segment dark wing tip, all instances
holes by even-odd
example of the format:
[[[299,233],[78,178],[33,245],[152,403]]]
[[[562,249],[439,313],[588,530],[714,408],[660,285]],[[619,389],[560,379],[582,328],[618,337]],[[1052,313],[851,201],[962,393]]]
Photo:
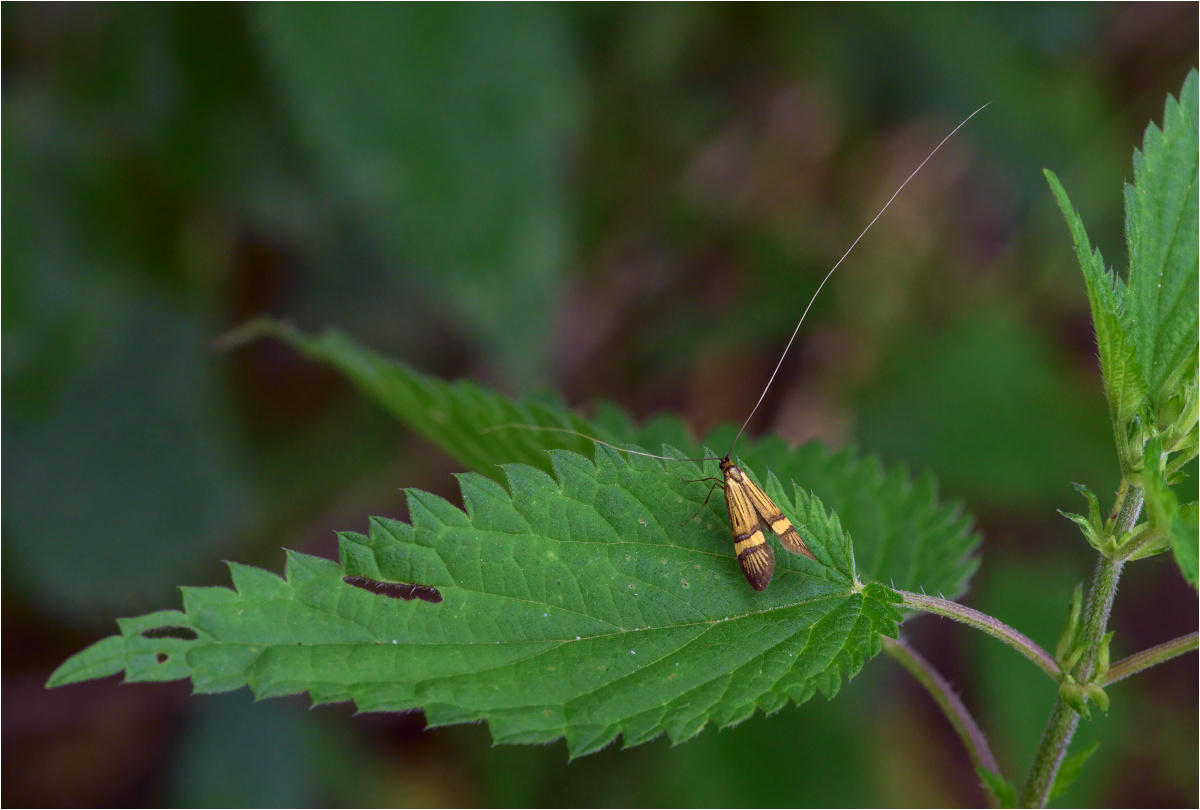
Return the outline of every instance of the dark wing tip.
[[[773,575],[774,567],[774,555],[770,545],[764,542],[746,549],[739,554],[738,561],[747,581],[754,590],[758,592],[765,591],[769,585]]]
[[[793,526],[789,526],[787,530],[779,536],[781,544],[788,550],[794,553],[800,554],[816,561],[816,559],[807,546],[797,531]]]

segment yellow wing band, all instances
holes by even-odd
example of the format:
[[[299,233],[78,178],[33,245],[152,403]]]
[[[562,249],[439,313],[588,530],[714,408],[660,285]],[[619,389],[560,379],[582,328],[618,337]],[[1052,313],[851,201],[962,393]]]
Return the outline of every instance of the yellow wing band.
[[[746,540],[735,544],[738,561],[744,575],[753,589],[759,592],[766,590],[773,575],[774,565],[774,554],[769,544],[765,540],[761,531],[756,531]]]

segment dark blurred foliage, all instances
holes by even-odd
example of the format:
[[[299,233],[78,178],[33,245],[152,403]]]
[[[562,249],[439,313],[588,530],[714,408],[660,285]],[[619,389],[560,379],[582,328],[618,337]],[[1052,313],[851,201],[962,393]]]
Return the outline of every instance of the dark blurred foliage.
[[[894,463],[929,469],[981,519],[983,566],[967,599],[1053,648],[1075,583],[1089,579],[1093,554],[1056,509],[1082,510],[1072,480],[1110,493],[1118,480],[1083,288],[1067,232],[1039,170],[1056,170],[1108,261],[1124,268],[1121,193],[1134,145],[1197,60],[1197,5],[840,5],[332,6],[3,5],[4,803],[8,805],[964,805],[982,801],[966,756],[930,700],[886,657],[875,661],[831,703],[819,700],[672,747],[665,740],[567,763],[563,746],[492,748],[484,726],[424,731],[421,716],[353,716],[348,706],[308,712],[303,698],[253,704],[247,693],[191,698],[185,683],[119,688],[116,679],[44,692],[47,674],[70,653],[115,630],[113,618],[178,605],[177,584],[228,584],[223,558],[282,569],[282,546],[334,557],[334,529],[365,531],[368,514],[406,516],[400,486],[423,487],[455,500],[454,462],[402,429],[335,375],[273,342],[219,354],[212,339],[259,312],[287,318],[312,331],[333,324],[375,348],[445,378],[469,376],[512,393],[554,388],[578,405],[613,399],[640,416],[675,409],[699,431],[746,415],[818,281],[927,150],[979,103],[993,102],[920,173],[825,289],[751,430],[863,447]],[[1112,688],[1112,714],[1083,725],[1077,743],[1103,742],[1081,782],[1059,802],[1083,805],[1197,805],[1197,658],[1193,654]],[[1055,692],[1038,670],[993,640],[927,616],[905,626],[913,643],[963,691],[1010,776],[1025,772]],[[1114,614],[1116,658],[1195,629],[1196,601],[1167,556],[1129,566]]]

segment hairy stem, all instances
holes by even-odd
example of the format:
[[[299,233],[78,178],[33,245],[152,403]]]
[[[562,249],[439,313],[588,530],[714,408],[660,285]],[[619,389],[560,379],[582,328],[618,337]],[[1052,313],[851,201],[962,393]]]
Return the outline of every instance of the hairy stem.
[[[1120,576],[1125,563],[1124,560],[1113,560],[1101,557],[1098,563],[1079,635],[1084,651],[1073,673],[1078,683],[1087,683],[1094,673],[1100,642],[1105,634]]]
[[[1194,632],[1132,655],[1112,665],[1104,677],[1102,685],[1108,685],[1178,656],[1197,649],[1200,638],[1200,634]]]
[[[999,768],[982,731],[950,684],[918,653],[902,639],[891,639],[883,636],[884,650],[907,670],[930,694],[946,716],[962,741],[976,769],[983,768],[999,774]],[[999,807],[999,799],[989,790],[985,790],[990,807]]]
[[[1041,807],[1045,805],[1057,774],[1078,724],[1079,716],[1060,696],[1056,702],[1036,752],[1031,770],[1019,797],[1019,807]],[[1093,675],[1101,641],[1104,636],[1124,561],[1100,556],[1090,589],[1078,638],[1083,652],[1072,673],[1076,683],[1088,683]],[[1118,538],[1135,527],[1145,496],[1141,488],[1129,487],[1123,482],[1119,497],[1120,505],[1111,535]]]
[[[1029,776],[1019,795],[1018,808],[1045,807],[1056,775],[1081,717],[1060,696],[1056,701],[1042,738]]]
[[[1061,680],[1061,670],[1052,656],[1035,642],[1015,629],[984,613],[948,600],[904,591],[896,591],[902,598],[905,606],[919,609],[962,622],[978,629],[1008,644],[1035,663],[1057,682]]]

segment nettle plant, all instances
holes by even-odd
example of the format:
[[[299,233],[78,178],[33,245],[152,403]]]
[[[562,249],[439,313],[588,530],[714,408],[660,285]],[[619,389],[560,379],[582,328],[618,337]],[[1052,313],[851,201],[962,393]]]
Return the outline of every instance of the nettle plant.
[[[732,554],[723,498],[705,501],[717,463],[651,459],[615,448],[651,448],[675,459],[711,457],[734,437],[726,427],[696,443],[678,419],[663,417],[639,426],[610,406],[588,420],[551,401],[511,400],[467,382],[445,383],[375,354],[333,331],[312,338],[276,322],[255,322],[239,338],[274,334],[314,359],[333,365],[406,424],[436,442],[472,471],[459,475],[465,511],[420,490],[407,490],[411,524],[373,517],[368,535],[341,533],[339,563],[289,551],[284,575],[231,563],[233,587],[184,587],[182,608],[117,621],[121,630],[68,659],[50,678],[52,687],[124,672],[127,682],[190,679],[200,694],[248,687],[260,698],[308,692],[314,704],[351,701],[362,711],[423,710],[430,727],[486,720],[496,743],[539,744],[565,737],[571,758],[594,752],[620,737],[626,747],[666,735],[674,742],[821,694],[829,698],[881,650],[899,661],[934,697],[962,738],[994,806],[1042,806],[1079,772],[1090,750],[1066,754],[1080,717],[1109,706],[1105,686],[1198,647],[1196,632],[1111,663],[1107,622],[1125,563],[1171,551],[1188,583],[1197,583],[1197,503],[1181,504],[1170,486],[1198,451],[1197,73],[1192,71],[1178,100],[1167,97],[1162,129],[1150,123],[1124,195],[1130,264],[1126,281],[1106,268],[1056,176],[1045,173],[1074,241],[1089,297],[1122,480],[1108,509],[1083,486],[1088,515],[1069,515],[1099,557],[1087,594],[1079,587],[1058,646],[1050,653],[1011,626],[957,603],[978,564],[972,521],[956,504],[938,503],[933,478],[884,468],[877,459],[769,438],[742,445],[736,462],[797,527],[816,559],[781,553],[774,587],[760,594],[748,587]],[[980,729],[950,687],[901,637],[901,624],[919,610],[956,619],[1011,645],[1060,686],[1030,772],[1019,789],[1002,775]]]

